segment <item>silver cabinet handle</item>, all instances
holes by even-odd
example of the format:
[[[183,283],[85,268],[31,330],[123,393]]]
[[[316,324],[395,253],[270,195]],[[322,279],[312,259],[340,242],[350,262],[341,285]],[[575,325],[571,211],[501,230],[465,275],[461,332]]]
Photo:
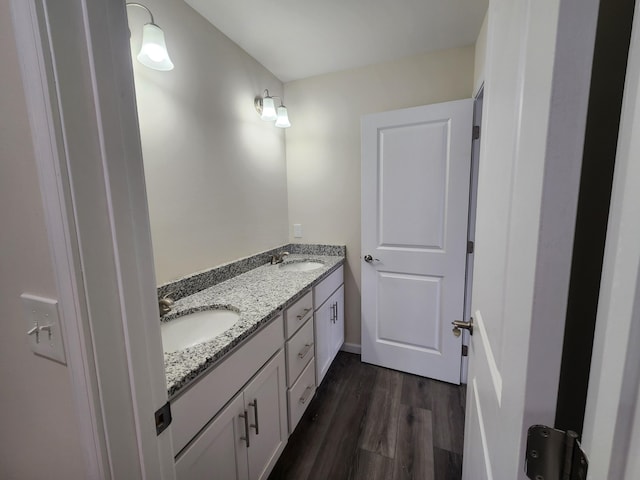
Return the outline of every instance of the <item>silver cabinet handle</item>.
[[[310,395],[313,390],[313,385],[309,385],[305,390],[299,400],[300,403],[305,404],[309,398]]]
[[[297,319],[300,320],[302,320],[311,310],[311,308],[305,308],[302,314],[297,315]]]
[[[337,302],[333,305],[335,305],[335,318],[334,323],[337,323],[339,314],[338,309],[338,302]]]
[[[251,424],[250,427],[255,428],[256,434],[257,435],[259,435],[259,430],[258,409],[258,405],[257,398],[253,400],[255,401],[249,403],[249,406],[254,407],[254,412],[255,424]]]
[[[301,359],[303,359],[311,350],[314,344],[312,341],[311,343],[305,344],[305,346],[303,350],[299,352],[298,357]]]
[[[240,439],[246,441],[247,447],[248,449],[250,446],[249,423],[247,411],[245,409],[244,414],[239,415],[239,417],[244,419],[245,433],[245,437],[240,437]]]

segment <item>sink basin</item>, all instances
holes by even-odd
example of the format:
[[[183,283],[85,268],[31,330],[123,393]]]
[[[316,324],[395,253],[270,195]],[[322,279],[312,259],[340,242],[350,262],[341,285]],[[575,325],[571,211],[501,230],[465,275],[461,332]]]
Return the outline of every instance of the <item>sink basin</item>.
[[[225,309],[214,309],[191,313],[161,324],[161,332],[164,352],[171,353],[209,341],[222,333],[231,327],[240,319],[240,315],[236,311]]]
[[[292,262],[284,263],[280,265],[280,269],[285,271],[302,272],[306,272],[315,270],[323,267],[324,265],[323,263],[315,261],[301,261],[299,262]]]

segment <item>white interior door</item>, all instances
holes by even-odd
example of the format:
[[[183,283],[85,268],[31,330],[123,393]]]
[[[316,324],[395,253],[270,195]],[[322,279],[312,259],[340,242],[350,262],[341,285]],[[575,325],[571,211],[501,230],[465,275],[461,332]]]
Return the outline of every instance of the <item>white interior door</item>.
[[[460,384],[461,340],[451,333],[451,321],[462,320],[464,297],[471,154],[473,101],[469,99],[363,116],[362,122],[362,253],[365,257],[362,270],[362,361],[456,384]],[[367,263],[367,254],[373,258]]]
[[[543,2],[491,0],[489,8],[483,115],[483,131],[479,167],[472,306],[475,329],[470,339],[463,475],[463,480],[526,479],[524,465],[527,428],[534,424],[554,425],[579,184],[598,2],[554,0]]]

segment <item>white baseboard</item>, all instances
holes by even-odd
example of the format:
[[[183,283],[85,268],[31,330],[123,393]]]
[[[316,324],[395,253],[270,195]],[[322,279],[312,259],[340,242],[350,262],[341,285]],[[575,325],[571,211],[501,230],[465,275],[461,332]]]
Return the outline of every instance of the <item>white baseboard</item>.
[[[360,355],[361,353],[361,346],[360,344],[348,343],[343,343],[343,344],[340,350],[349,353],[357,354]]]

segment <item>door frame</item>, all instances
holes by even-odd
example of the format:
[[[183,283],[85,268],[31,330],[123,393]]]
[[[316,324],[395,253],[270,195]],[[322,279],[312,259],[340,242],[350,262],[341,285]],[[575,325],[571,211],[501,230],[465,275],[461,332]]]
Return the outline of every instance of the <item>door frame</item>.
[[[168,401],[157,310],[156,286],[144,178],[125,5],[121,0],[50,2],[42,0],[11,0],[13,21],[42,196],[49,243],[59,298],[60,317],[87,478],[96,479],[126,478],[175,479],[170,427],[158,437],[153,413]]]
[[[480,163],[480,149],[482,133],[482,107],[484,99],[484,79],[480,79],[480,84],[474,96],[473,125],[473,129],[479,128],[479,134],[478,138],[472,138],[472,145],[470,173],[469,200],[467,230],[467,242],[471,242],[475,247],[475,233],[478,183],[478,175]],[[474,252],[467,250],[465,281],[465,291],[463,320],[468,322],[472,315],[471,305],[471,301],[473,289],[473,274]],[[469,360],[468,355],[461,356],[461,384],[467,384],[468,376]],[[462,337],[462,345],[468,348],[470,340],[469,332],[464,329]]]
[[[612,195],[593,349],[582,442],[590,462],[588,478],[636,479],[640,474],[640,461],[636,454],[640,445],[640,351],[637,347],[640,342],[640,221],[640,138],[638,134],[640,128],[640,1],[636,0],[636,11],[634,15],[617,149]]]
[[[589,94],[585,136],[571,268],[558,395],[554,426],[561,430],[572,430],[581,435],[585,410],[601,280],[603,267],[609,210],[611,202],[617,143],[620,127],[626,68],[628,62],[633,16],[633,1],[624,0],[611,2],[602,2],[599,8]]]

